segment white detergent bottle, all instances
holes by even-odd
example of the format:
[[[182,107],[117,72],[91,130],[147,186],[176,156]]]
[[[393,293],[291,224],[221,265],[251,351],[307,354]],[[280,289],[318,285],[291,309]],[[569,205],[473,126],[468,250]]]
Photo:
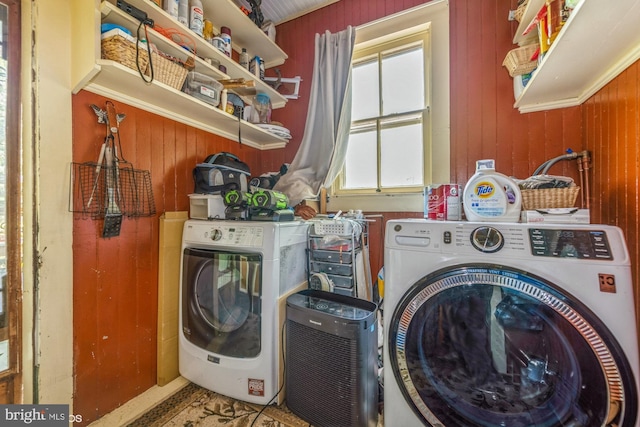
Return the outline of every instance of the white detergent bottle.
[[[476,173],[470,178],[465,187],[463,198],[463,206],[467,221],[490,222],[519,222],[521,207],[521,194],[518,185],[510,178],[505,175],[495,171],[495,160],[489,159],[476,161]]]
[[[201,0],[190,0],[189,19],[189,28],[202,38],[203,35],[204,19],[204,15],[203,6]]]

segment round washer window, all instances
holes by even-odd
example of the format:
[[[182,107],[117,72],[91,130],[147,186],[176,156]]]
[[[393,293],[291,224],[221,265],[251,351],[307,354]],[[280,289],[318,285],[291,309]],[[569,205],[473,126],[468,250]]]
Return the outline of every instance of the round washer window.
[[[200,315],[208,322],[210,326],[221,332],[231,332],[241,327],[247,319],[250,311],[250,299],[247,291],[240,291],[240,285],[241,279],[235,276],[240,274],[238,269],[235,274],[226,272],[222,274],[216,270],[214,260],[207,260],[203,264],[194,281],[195,289],[194,293]]]
[[[184,252],[182,287],[182,332],[187,340],[199,347],[220,355],[241,358],[251,358],[259,355],[262,347],[262,317],[261,290],[261,254],[242,254],[187,248]]]
[[[401,300],[391,319],[388,344],[391,360],[386,369],[392,369],[406,399],[422,419],[432,425],[530,427],[573,426],[634,425],[637,414],[637,399],[632,372],[618,344],[593,313],[543,280],[518,270],[498,266],[464,265],[441,270],[423,278]]]

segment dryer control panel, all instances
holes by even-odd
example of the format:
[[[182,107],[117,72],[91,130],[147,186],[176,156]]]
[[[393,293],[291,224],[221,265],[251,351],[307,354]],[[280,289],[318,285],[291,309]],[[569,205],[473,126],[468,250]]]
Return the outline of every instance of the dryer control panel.
[[[259,248],[263,247],[265,240],[265,228],[260,225],[238,223],[238,224],[223,221],[213,222],[198,220],[190,220],[185,225],[183,233],[183,244],[187,246],[225,247],[232,248],[236,247]]]
[[[262,246],[263,240],[263,229],[260,227],[244,226],[240,225],[236,226],[225,226],[216,226],[205,232],[205,239],[209,239],[213,242],[225,245],[241,246],[258,247]]]
[[[601,230],[554,229],[532,228],[529,231],[531,250],[534,256],[608,260],[613,260],[612,252],[605,231]]]

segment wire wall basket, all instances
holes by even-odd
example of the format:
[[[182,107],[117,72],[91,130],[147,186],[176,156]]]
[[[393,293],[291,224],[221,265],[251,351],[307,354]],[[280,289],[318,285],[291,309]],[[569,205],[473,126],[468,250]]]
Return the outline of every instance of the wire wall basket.
[[[150,171],[134,169],[131,165],[124,165],[107,167],[102,164],[93,162],[72,163],[70,179],[71,179],[69,208],[71,212],[78,213],[94,219],[104,218],[107,213],[117,212],[126,217],[138,217],[153,216],[156,212],[152,189]]]

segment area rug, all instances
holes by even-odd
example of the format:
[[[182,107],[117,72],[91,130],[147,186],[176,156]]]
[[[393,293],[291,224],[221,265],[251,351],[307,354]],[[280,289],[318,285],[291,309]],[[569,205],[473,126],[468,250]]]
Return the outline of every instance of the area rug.
[[[211,391],[190,383],[128,425],[130,427],[160,427],[164,426],[177,427],[212,427],[216,426],[235,427],[308,427],[309,424],[292,413],[284,404],[279,406],[271,405],[265,408],[261,405],[238,401]]]

